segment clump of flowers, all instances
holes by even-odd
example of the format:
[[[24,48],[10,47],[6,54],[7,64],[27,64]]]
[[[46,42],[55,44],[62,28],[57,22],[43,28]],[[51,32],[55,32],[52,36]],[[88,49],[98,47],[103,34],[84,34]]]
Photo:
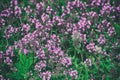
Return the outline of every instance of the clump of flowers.
[[[1,40],[0,49],[0,64],[2,65],[0,68],[0,80],[4,80],[3,77],[8,78],[11,80],[17,79],[22,80],[24,79],[27,80],[30,78],[37,80],[41,79],[46,80],[56,79],[55,76],[58,78],[60,77],[64,79],[74,79],[79,80],[84,79],[86,80],[91,79],[91,75],[97,75],[97,72],[100,77],[96,76],[94,77],[92,76],[93,79],[111,79],[115,76],[109,77],[111,69],[114,68],[113,66],[119,67],[117,60],[119,60],[119,48],[120,42],[119,35],[120,27],[116,20],[119,15],[120,11],[120,6],[114,6],[114,2],[107,0],[84,0],[86,1],[80,0],[51,0],[51,2],[48,0],[39,1],[37,0],[30,0],[25,2],[23,1],[12,0],[5,6],[0,4],[3,8],[0,11],[0,36]],[[80,75],[88,75],[84,77]],[[13,70],[14,67],[17,70]],[[101,68],[100,70],[97,68]],[[8,69],[8,73],[6,71]],[[5,73],[1,71],[5,71],[5,72]],[[3,3],[4,5],[4,0]],[[20,77],[15,77],[18,76]]]

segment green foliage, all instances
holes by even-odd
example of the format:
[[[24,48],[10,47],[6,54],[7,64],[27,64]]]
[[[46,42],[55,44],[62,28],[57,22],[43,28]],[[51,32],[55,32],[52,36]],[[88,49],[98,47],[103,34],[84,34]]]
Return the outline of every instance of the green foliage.
[[[119,36],[120,38],[120,25],[119,25],[115,23],[114,25],[116,32]]]
[[[24,80],[28,79],[29,74],[28,76],[28,74],[34,63],[35,62],[36,62],[35,58],[34,60],[33,57],[34,59],[33,54],[29,53],[28,55],[23,54],[25,53],[20,52],[19,55],[19,59],[15,64],[15,68],[16,66],[17,71],[14,72],[9,75],[10,77],[10,78],[19,80],[23,79],[21,80],[26,79]]]

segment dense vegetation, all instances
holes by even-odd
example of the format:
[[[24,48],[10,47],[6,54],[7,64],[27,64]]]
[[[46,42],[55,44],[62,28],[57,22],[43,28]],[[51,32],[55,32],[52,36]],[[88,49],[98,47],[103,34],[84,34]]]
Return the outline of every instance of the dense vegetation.
[[[0,80],[120,80],[120,0],[17,0],[0,0]]]

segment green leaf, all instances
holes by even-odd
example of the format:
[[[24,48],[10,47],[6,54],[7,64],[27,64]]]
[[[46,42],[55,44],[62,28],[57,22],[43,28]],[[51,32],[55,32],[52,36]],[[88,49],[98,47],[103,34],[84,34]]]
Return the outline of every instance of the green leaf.
[[[20,53],[20,61],[23,65],[24,64],[27,58],[24,53]]]
[[[14,76],[10,76],[14,78],[16,76],[20,75],[25,79],[29,78],[28,77],[27,74],[29,71],[33,63],[34,63],[33,59],[33,57],[34,59],[33,54],[29,53],[28,55],[23,54],[25,53],[20,52],[18,58],[19,58],[17,62],[15,64],[16,69],[17,67],[17,71],[12,73],[13,74],[10,74]],[[22,79],[21,78],[21,80],[22,80]]]
[[[114,24],[115,29],[117,34],[120,36],[120,25],[116,24]]]
[[[14,80],[23,80],[23,76],[18,72],[15,72],[10,74],[9,73],[8,77]]]

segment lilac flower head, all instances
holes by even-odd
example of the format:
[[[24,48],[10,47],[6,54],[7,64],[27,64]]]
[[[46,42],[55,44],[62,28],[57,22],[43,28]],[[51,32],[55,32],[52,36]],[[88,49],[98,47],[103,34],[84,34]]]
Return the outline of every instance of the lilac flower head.
[[[105,42],[105,37],[102,33],[98,39],[99,44],[104,44]]]
[[[103,20],[102,23],[103,26],[107,27],[107,28],[111,26],[110,22],[106,21],[108,20]]]
[[[1,74],[0,76],[0,80],[5,80]]]
[[[114,27],[109,27],[108,30],[108,35],[111,36],[116,34],[115,29]]]
[[[10,4],[12,5],[10,6],[17,6],[18,5],[18,1],[16,0],[11,0]]]
[[[24,8],[25,12],[29,15],[32,11],[31,7],[29,6],[28,6]]]
[[[34,23],[36,24],[36,29],[40,29],[42,26],[43,25],[39,22]]]
[[[14,33],[18,33],[16,32],[20,31],[20,28],[14,28]]]
[[[11,37],[9,36],[12,36],[13,31],[14,33],[14,28],[10,25],[9,24],[7,29],[6,29],[4,33],[5,33],[5,38],[7,38],[7,39]]]
[[[35,18],[30,18],[29,20],[32,24],[36,24],[34,23],[39,22],[39,20]]]
[[[65,57],[64,59],[63,57],[61,63],[65,66],[67,67],[71,65],[72,65],[72,62],[71,58],[69,58]]]
[[[17,6],[15,6],[15,11],[14,12],[15,16],[20,17],[20,16],[22,13],[21,8]]]
[[[7,65],[11,65],[12,63],[12,59],[9,58],[11,57],[6,57],[4,61]]]
[[[95,43],[92,42],[90,43],[86,46],[86,49],[90,52],[94,52],[95,50]]]
[[[36,62],[35,69],[37,71],[41,71],[42,69],[46,67],[46,61],[41,61],[37,63]]]
[[[75,70],[70,70],[69,73],[69,75],[75,79],[79,78],[78,77],[78,72]]]
[[[114,8],[109,4],[111,3],[106,3],[102,8],[101,12],[100,10],[101,14],[107,14],[108,15],[112,12],[114,12]]]
[[[55,57],[62,57],[63,55],[63,50],[62,52],[61,48],[53,48],[53,50],[52,50],[54,54],[55,55],[57,56]]]
[[[49,14],[53,14],[54,12],[52,8],[50,7],[52,6],[48,6],[46,10],[47,13]]]
[[[0,19],[0,26],[3,26],[5,25],[5,20],[1,18]],[[2,27],[0,27],[0,28],[1,28]]]
[[[38,48],[40,49],[36,52],[36,57],[39,59],[46,59],[45,53],[43,49],[42,51],[42,48]]]
[[[91,6],[92,4],[92,6],[96,5],[94,6],[100,6],[101,4],[101,0],[92,0]]]
[[[47,71],[45,72],[43,72],[42,75],[41,75],[43,80],[50,80],[51,76],[51,72]]]
[[[39,11],[43,10],[44,6],[44,3],[42,2],[36,4],[36,9]]]
[[[44,12],[41,17],[41,18],[43,22],[43,23],[47,21],[48,19],[49,21],[49,15],[45,14]]]
[[[2,11],[0,14],[1,17],[9,17],[11,13],[12,13],[11,8],[9,8],[7,9]]]
[[[85,29],[90,29],[91,22],[85,18],[81,18],[81,19],[78,23],[80,29],[81,29],[84,33]]]
[[[27,49],[23,49],[24,54],[28,54],[29,51]]]
[[[24,36],[21,40],[24,45],[27,45],[29,43],[32,36],[31,32],[30,34],[29,32],[28,34]]]
[[[30,29],[30,25],[28,24],[23,24],[22,27],[22,31],[24,31],[28,32]]]
[[[88,66],[92,66],[92,62],[91,59],[87,59],[83,62]]]
[[[9,56],[14,56],[14,48],[11,46],[10,45],[6,51],[6,54],[4,55]]]
[[[80,10],[84,10],[86,6],[84,2],[83,4],[83,2],[78,0],[73,0],[75,1],[69,2],[68,3],[67,7],[71,9],[73,9],[73,7],[76,7],[80,9]]]
[[[117,11],[120,13],[120,5],[117,7]]]

